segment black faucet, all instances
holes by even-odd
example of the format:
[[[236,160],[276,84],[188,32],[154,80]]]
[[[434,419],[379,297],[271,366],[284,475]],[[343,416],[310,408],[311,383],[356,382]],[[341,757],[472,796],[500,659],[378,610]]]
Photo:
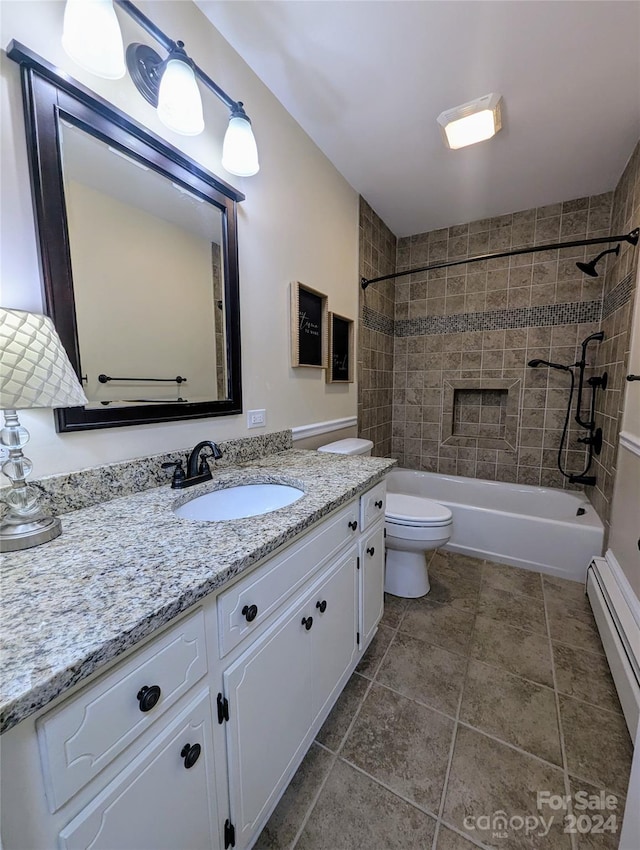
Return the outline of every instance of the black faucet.
[[[222,458],[222,452],[216,443],[206,440],[198,443],[186,458],[187,468],[185,473],[182,461],[162,463],[162,469],[174,467],[174,471],[171,486],[174,490],[188,487],[211,480],[212,474],[206,458],[210,456],[216,460]],[[210,455],[202,456],[204,448],[210,448]]]

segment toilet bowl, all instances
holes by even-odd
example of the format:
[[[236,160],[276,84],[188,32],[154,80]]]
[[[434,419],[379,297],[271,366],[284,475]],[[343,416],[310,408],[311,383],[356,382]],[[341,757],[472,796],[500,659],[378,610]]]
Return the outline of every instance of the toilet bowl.
[[[430,589],[426,553],[447,543],[451,535],[453,519],[449,509],[427,498],[397,493],[387,493],[385,521],[387,556],[385,578],[385,591],[393,595],[408,598],[415,598],[426,595]]]
[[[451,511],[443,505],[423,497],[397,493],[387,493],[385,516],[386,546],[385,591],[393,595],[406,598],[419,598],[430,591],[426,553],[447,543],[451,536],[453,520]],[[370,455],[374,444],[368,440],[351,438],[338,441],[319,447],[318,451],[349,455]]]

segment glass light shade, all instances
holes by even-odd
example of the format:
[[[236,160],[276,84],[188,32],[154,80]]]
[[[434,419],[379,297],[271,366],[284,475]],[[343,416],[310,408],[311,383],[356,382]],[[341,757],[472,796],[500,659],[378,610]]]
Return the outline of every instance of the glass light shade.
[[[167,63],[161,79],[158,95],[158,116],[163,124],[173,131],[183,135],[199,135],[204,129],[204,123],[202,102],[197,82],[193,70],[186,62],[179,59],[170,59]]]
[[[118,79],[123,77],[126,72],[122,35],[113,5],[112,0],[67,0],[64,16],[62,43],[64,50],[79,65],[90,72],[107,79]]]
[[[250,123],[247,119],[239,116],[231,116],[223,143],[222,164],[226,171],[234,175],[246,177],[255,175],[259,170],[258,152],[257,147]]]
[[[50,318],[42,315],[24,311],[0,308],[0,347],[2,354],[0,369],[0,408],[7,410],[37,408],[82,406],[88,402],[64,348]]]
[[[502,100],[500,95],[492,93],[454,108],[441,113],[437,120],[441,128],[445,142],[450,149],[459,149],[488,139],[495,135],[502,127],[501,114],[501,106]]]
[[[484,110],[449,123],[445,129],[450,149],[458,149],[491,138],[496,133],[492,111]]]

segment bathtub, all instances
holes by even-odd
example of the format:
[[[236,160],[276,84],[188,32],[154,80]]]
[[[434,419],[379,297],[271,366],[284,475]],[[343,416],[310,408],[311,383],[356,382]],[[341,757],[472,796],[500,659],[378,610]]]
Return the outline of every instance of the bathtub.
[[[584,494],[549,488],[498,482],[395,468],[387,477],[388,491],[423,496],[447,506],[453,513],[453,532],[449,542],[443,549],[533,570],[572,580],[584,581],[588,565],[593,557],[601,555],[604,541],[604,526]]]

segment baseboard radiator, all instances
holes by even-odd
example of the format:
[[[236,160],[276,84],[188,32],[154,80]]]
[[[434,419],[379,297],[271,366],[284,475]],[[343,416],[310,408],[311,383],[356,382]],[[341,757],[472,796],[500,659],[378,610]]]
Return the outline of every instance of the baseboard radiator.
[[[640,603],[612,552],[608,550],[603,558],[594,558],[589,568],[587,578],[587,592],[632,740],[636,737],[640,715]]]

